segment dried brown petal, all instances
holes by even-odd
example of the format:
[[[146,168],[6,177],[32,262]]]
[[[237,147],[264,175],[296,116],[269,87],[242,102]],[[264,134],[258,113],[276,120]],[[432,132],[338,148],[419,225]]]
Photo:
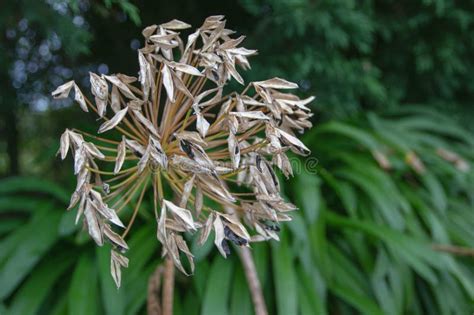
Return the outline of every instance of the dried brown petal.
[[[177,237],[179,237],[179,235],[174,235],[176,234],[172,233],[171,232],[170,237],[167,238],[165,248],[169,256],[170,254],[177,269],[181,271],[183,273],[187,275],[189,275],[188,274],[182,265],[181,261],[180,260],[179,251],[177,243]]]
[[[194,161],[184,156],[177,155],[173,155],[171,161],[174,167],[176,167],[179,169],[196,174],[212,174],[212,170],[207,167],[205,167]]]
[[[96,107],[97,105],[97,110],[99,117],[103,118],[106,112],[107,105],[107,101],[106,99],[102,99],[97,97],[95,97]]]
[[[253,84],[259,86],[263,88],[282,89],[293,89],[298,88],[298,84],[276,77],[271,79],[263,81],[254,82]]]
[[[148,164],[150,160],[151,154],[151,146],[148,145],[143,155],[140,159],[138,163],[138,173],[142,173]]]
[[[193,175],[185,184],[183,190],[183,192],[181,198],[180,205],[178,205],[182,208],[186,207],[188,199],[191,193],[194,183],[195,175]]]
[[[162,203],[162,206],[158,223],[157,232],[157,237],[160,242],[164,245],[166,244],[167,235],[166,228],[167,213],[166,208],[167,210],[165,203]]]
[[[146,38],[147,38],[151,36],[157,29],[158,26],[156,25],[152,25],[150,26],[149,26],[144,29],[143,28],[142,35]]]
[[[88,228],[89,233],[98,246],[102,246],[103,244],[103,233],[101,225],[94,208],[92,205],[91,201],[87,200],[85,208],[84,213]]]
[[[117,76],[110,76],[104,75],[105,78],[114,85],[118,87],[122,92],[125,96],[131,99],[137,99],[137,98],[125,83],[120,80]]]
[[[70,141],[69,131],[67,128],[64,133],[61,135],[60,142],[60,146],[59,151],[61,155],[61,159],[64,160],[66,157],[69,149],[70,143],[69,139]]]
[[[97,201],[97,199],[94,203],[93,201],[92,204],[98,213],[102,214],[101,215],[112,223],[122,228],[126,228],[122,222],[118,216],[115,210],[110,208],[104,203],[101,201]]]
[[[174,19],[166,23],[160,24],[160,26],[166,29],[175,30],[181,30],[186,29],[191,27],[191,25],[176,19]]]
[[[196,188],[195,201],[195,207],[196,217],[199,217],[203,206],[203,194],[202,189],[200,185],[199,184]]]
[[[224,230],[224,226],[221,219],[219,215],[216,215],[216,217],[213,223],[215,234],[215,238],[214,242],[219,251],[224,258],[227,258],[227,254],[223,247],[222,248],[222,244],[225,238]]]
[[[260,120],[270,120],[263,112],[259,111],[248,111],[246,112],[230,112],[229,114],[237,117],[244,118]]]
[[[75,84],[74,81],[70,81],[56,88],[51,94],[55,99],[60,99],[67,98],[74,84]]]
[[[179,140],[185,140],[194,144],[200,145],[202,147],[206,147],[207,145],[207,143],[201,138],[200,134],[194,131],[182,131],[180,132],[175,134],[175,137]]]
[[[257,50],[253,50],[247,49],[243,47],[238,47],[240,48],[234,48],[225,50],[229,53],[239,55],[248,56],[255,55],[257,52]]]
[[[106,81],[101,77],[94,73],[90,72],[90,76],[91,90],[93,95],[101,99],[107,99],[108,95],[108,87]]]
[[[77,182],[75,192],[80,192],[85,186],[89,181],[90,179],[91,174],[89,170],[85,168],[80,171],[80,172],[77,176]]]
[[[168,160],[167,156],[164,152],[159,141],[152,137],[150,137],[150,140],[149,145],[151,145],[153,149],[150,151],[152,157],[155,162],[159,164],[162,168],[166,169],[168,166]]]
[[[236,169],[239,167],[240,161],[240,148],[239,143],[237,139],[233,133],[229,133],[228,142],[228,146],[229,152],[232,162],[234,168]]]
[[[144,99],[147,100],[149,96],[149,91],[153,84],[153,79],[152,74],[151,67],[149,63],[142,52],[138,52],[139,58],[139,64],[140,68],[139,75],[139,79],[142,86],[142,90],[144,95]]]
[[[99,159],[104,159],[105,157],[103,153],[91,142],[84,142],[83,145],[84,148],[90,155]]]
[[[201,179],[202,184],[206,187],[213,193],[217,196],[224,201],[227,201],[232,203],[236,201],[235,199],[220,181],[214,176],[202,176],[201,174],[202,181]]]
[[[182,220],[187,226],[189,228],[193,230],[197,230],[191,213],[189,210],[179,207],[175,205],[171,202],[166,200],[163,200],[163,202],[166,206],[168,210],[169,210]]]
[[[195,76],[203,76],[203,74],[196,68],[190,65],[184,63],[174,62],[168,62],[167,65],[171,68],[175,70],[180,72],[189,74]]]
[[[114,174],[116,174],[119,172],[123,165],[126,155],[126,141],[124,137],[122,137],[122,140],[118,146],[117,150],[117,154],[116,161],[114,169]]]
[[[83,147],[82,146],[76,150],[74,156],[74,174],[77,175],[82,170],[85,165],[87,158],[84,151]]]
[[[86,196],[87,195],[83,193],[81,196],[81,197],[78,208],[75,220],[75,221],[76,226],[78,222],[84,211],[87,199]],[[68,209],[70,209],[69,207]]]
[[[125,107],[125,108],[119,111],[109,120],[103,123],[100,127],[98,131],[99,134],[105,132],[114,128],[120,123],[127,113],[128,109],[128,107]]]
[[[213,225],[214,219],[214,214],[212,211],[208,216],[208,217],[202,229],[201,228],[201,233],[198,242],[198,244],[203,245],[207,240],[209,236]]]
[[[185,94],[188,98],[193,99],[194,99],[194,97],[190,91],[188,89],[184,83],[178,75],[173,72],[171,72],[173,79],[174,86],[180,91]]]
[[[175,235],[175,238],[178,249],[185,254],[187,258],[191,268],[191,274],[195,272],[194,271],[195,267],[193,257],[194,259],[194,257],[190,251],[186,243],[182,237],[181,235]]]
[[[88,110],[84,96],[81,91],[77,85],[78,84],[74,84],[75,96],[75,101],[77,101],[78,102],[80,106],[83,111],[88,112]]]
[[[166,90],[168,98],[171,102],[174,102],[174,87],[173,80],[171,75],[171,71],[168,66],[164,65],[162,71],[163,80],[163,84]]]
[[[110,268],[112,277],[113,278],[115,283],[116,283],[117,288],[120,288],[121,282],[121,267],[128,267],[129,259],[113,250],[111,252],[111,264]]]
[[[280,135],[280,139],[282,139],[285,143],[290,145],[291,148],[295,153],[305,155],[309,155],[311,152],[299,139],[284,131],[280,129],[276,129],[278,134]]]
[[[242,224],[242,223],[238,221],[239,220],[232,215],[226,214],[219,214],[227,221],[226,224],[233,232],[242,238],[248,240],[250,239],[250,235]]]
[[[131,140],[123,138],[124,139],[125,139],[126,145],[131,149],[134,154],[137,154],[141,156],[145,153],[145,148],[143,148],[143,146],[136,141],[135,140]]]
[[[150,131],[157,137],[161,137],[160,136],[158,132],[151,121],[146,118],[139,110],[133,110],[133,112],[137,119]]]
[[[122,250],[127,250],[128,248],[128,246],[121,236],[116,233],[106,224],[103,229],[104,234],[107,238],[111,242],[116,246]]]
[[[243,85],[244,85],[244,81],[240,74],[238,72],[235,68],[235,67],[232,63],[228,62],[226,63],[226,67],[232,77],[239,83]]]
[[[210,125],[209,123],[204,117],[201,113],[197,113],[197,118],[196,127],[203,138],[205,138],[209,129]]]

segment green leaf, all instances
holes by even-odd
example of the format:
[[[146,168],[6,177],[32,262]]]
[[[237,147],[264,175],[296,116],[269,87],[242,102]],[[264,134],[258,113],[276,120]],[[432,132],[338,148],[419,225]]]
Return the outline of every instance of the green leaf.
[[[206,260],[202,260],[196,264],[196,271],[199,270],[199,272],[195,272],[192,279],[193,281],[193,287],[196,292],[199,299],[201,301],[203,300],[207,283],[209,271],[211,267],[210,266],[209,262]]]
[[[320,277],[315,277],[305,272],[303,268],[299,267],[301,268],[297,268],[298,280],[298,294],[300,298],[301,306],[301,314],[316,314],[323,315],[328,314],[326,307],[326,295],[315,289],[318,287],[325,286],[325,284],[315,282],[319,281],[320,282],[324,280]]]
[[[297,280],[291,253],[288,245],[288,241],[285,234],[282,233],[281,238],[279,243],[272,243],[273,279],[275,283],[275,291],[278,314],[298,314]]]
[[[433,174],[429,172],[425,172],[421,177],[426,187],[429,191],[431,195],[431,200],[432,204],[436,209],[442,213],[446,212],[447,204],[447,200],[446,195],[441,183]]]
[[[3,299],[12,293],[18,285],[31,271],[36,264],[56,241],[58,236],[57,233],[57,226],[59,222],[60,213],[56,211],[50,211],[46,208],[39,213],[32,221],[21,229],[16,231],[9,239],[5,240],[2,244],[8,244],[5,247],[1,246],[4,252],[9,252],[8,256],[1,265],[0,276],[0,299]]]
[[[335,283],[330,283],[329,285],[331,289],[338,297],[342,298],[358,310],[359,310],[361,314],[374,315],[384,315],[384,313],[373,301],[373,300],[357,292],[355,292],[351,289]]]
[[[383,241],[388,245],[393,257],[402,260],[414,269],[424,278],[434,286],[437,282],[437,278],[430,266],[440,269],[446,268],[442,254],[433,251],[428,243],[422,241],[406,235],[397,231],[382,226],[367,222],[345,218],[332,212],[328,212],[324,215],[330,223],[340,227],[355,228],[374,236]]]
[[[361,129],[342,122],[334,121],[325,124],[316,129],[313,133],[317,135],[321,133],[334,133],[343,136],[348,137],[355,141],[356,141],[371,150],[376,150],[380,146],[376,139],[369,133]]]
[[[62,214],[58,229],[58,232],[61,237],[65,237],[70,235],[72,234],[79,229],[80,224],[75,224],[75,218],[77,214],[77,210],[69,210]]]
[[[201,311],[201,314],[212,315],[225,315],[229,314],[228,304],[229,300],[230,286],[232,282],[233,261],[224,259],[220,256],[216,256],[210,269]]]
[[[294,189],[295,195],[297,202],[297,204],[310,224],[316,220],[319,214],[320,205],[321,201],[320,188],[320,179],[316,176],[305,173],[297,174]]]
[[[232,283],[232,292],[230,302],[230,315],[252,315],[253,313],[252,304],[248,287],[248,284],[241,266],[237,266]]]
[[[97,270],[93,259],[90,254],[84,253],[80,258],[74,271],[68,294],[68,307],[70,315],[83,315],[98,314],[98,287]]]
[[[34,199],[30,198],[19,197],[8,195],[6,196],[0,197],[0,212],[13,212],[11,211],[28,213],[37,209],[37,203],[38,201],[35,197]]]
[[[65,204],[69,203],[69,194],[66,190],[59,186],[54,183],[40,179],[28,177],[11,177],[0,181],[0,194],[7,194],[27,192],[37,192],[41,193],[48,194],[56,198]]]
[[[8,313],[10,315],[32,315],[37,314],[39,309],[43,302],[50,292],[53,286],[58,280],[61,275],[72,265],[74,259],[73,252],[63,252],[65,253],[58,256],[48,257],[37,267],[15,295]]]

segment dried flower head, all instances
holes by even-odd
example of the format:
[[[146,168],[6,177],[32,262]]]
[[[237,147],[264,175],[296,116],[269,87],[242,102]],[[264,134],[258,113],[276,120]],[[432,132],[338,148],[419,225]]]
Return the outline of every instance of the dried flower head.
[[[123,255],[128,248],[126,239],[147,191],[152,191],[154,212],[157,222],[157,237],[163,246],[163,253],[171,256],[177,268],[187,273],[180,260],[180,251],[186,256],[193,272],[193,257],[181,233],[200,231],[199,242],[204,244],[213,229],[215,233],[215,245],[224,257],[230,254],[229,241],[240,246],[248,246],[249,242],[278,238],[279,222],[291,219],[286,213],[296,208],[280,196],[280,186],[273,167],[278,167],[287,178],[293,172],[287,155],[288,149],[303,156],[310,152],[294,133],[311,127],[311,113],[307,106],[314,98],[301,99],[284,91],[297,88],[297,84],[278,78],[249,83],[241,92],[224,93],[225,84],[232,79],[244,84],[236,65],[244,69],[251,68],[247,58],[257,52],[239,46],[245,37],[232,38],[233,31],[226,29],[223,16],[211,16],[183,43],[179,32],[191,26],[178,20],[144,28],[145,46],[138,51],[139,73],[138,78],[121,74],[111,75],[90,74],[91,91],[95,99],[94,103],[86,98],[74,81],[63,84],[51,94],[56,98],[66,98],[74,87],[75,99],[83,110],[95,112],[103,121],[98,130],[98,134],[109,133],[109,138],[68,129],[61,136],[59,153],[63,160],[70,149],[74,157],[74,172],[77,176],[77,186],[71,198],[69,209],[78,206],[76,221],[82,217],[90,235],[100,247],[106,240],[114,246],[111,255],[111,271],[116,284],[120,286],[120,269],[128,265],[128,259]],[[119,216],[126,205],[132,205],[133,211],[128,223],[124,224]],[[163,181],[172,188],[175,198],[165,199]]]

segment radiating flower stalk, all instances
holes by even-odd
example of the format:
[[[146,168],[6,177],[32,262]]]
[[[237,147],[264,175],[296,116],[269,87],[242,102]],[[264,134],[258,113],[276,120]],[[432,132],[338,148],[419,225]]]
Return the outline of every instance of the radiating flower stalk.
[[[162,245],[164,255],[169,255],[178,269],[185,274],[194,273],[193,255],[183,237],[183,233],[199,234],[199,243],[203,244],[214,230],[214,243],[224,258],[230,254],[229,242],[243,247],[252,242],[274,239],[278,240],[279,222],[291,220],[288,212],[297,209],[281,197],[279,181],[273,168],[278,168],[287,177],[293,174],[287,154],[289,150],[305,156],[310,152],[294,134],[312,126],[309,119],[312,115],[307,105],[313,98],[302,99],[285,91],[297,88],[297,84],[278,78],[249,83],[239,92],[225,93],[227,83],[233,79],[244,86],[244,81],[236,68],[250,69],[248,57],[256,54],[255,50],[239,47],[245,36],[233,38],[233,31],[226,29],[223,16],[211,16],[205,20],[202,26],[188,36],[185,44],[179,34],[191,26],[178,20],[144,28],[145,46],[138,50],[139,72],[138,78],[121,74],[111,75],[90,74],[91,90],[95,102],[86,98],[74,81],[63,84],[51,94],[56,98],[66,98],[74,89],[74,97],[84,111],[96,113],[102,122],[96,135],[69,128],[61,136],[59,153],[63,160],[70,151],[74,158],[74,173],[77,177],[77,184],[68,209],[77,208],[76,223],[82,218],[90,236],[100,247],[106,242],[112,243],[111,262],[111,273],[119,288],[121,280],[121,268],[129,266],[125,253],[128,249],[127,238],[139,211],[154,211],[157,227],[157,238]],[[127,224],[123,223],[122,211],[127,206],[133,209]],[[153,209],[142,208],[142,203],[152,193]],[[173,190],[175,198],[167,199],[164,193],[165,184]],[[189,268],[184,267],[180,258],[180,252],[189,260]]]

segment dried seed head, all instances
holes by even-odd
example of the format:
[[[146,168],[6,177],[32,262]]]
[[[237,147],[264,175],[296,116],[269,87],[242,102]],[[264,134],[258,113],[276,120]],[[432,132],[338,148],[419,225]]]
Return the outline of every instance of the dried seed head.
[[[84,111],[93,110],[102,121],[96,136],[67,129],[61,137],[59,153],[63,160],[70,151],[74,158],[74,172],[77,176],[77,184],[68,208],[78,207],[76,222],[82,215],[88,231],[94,241],[100,246],[106,241],[113,245],[111,256],[111,272],[116,284],[120,287],[122,267],[127,267],[129,261],[122,255],[128,248],[126,238],[138,211],[148,211],[140,208],[146,193],[152,194],[154,211],[157,223],[157,237],[163,246],[163,254],[170,255],[178,268],[185,273],[192,273],[194,269],[193,256],[181,234],[201,230],[198,243],[203,244],[214,229],[215,235],[214,243],[224,258],[230,254],[229,241],[239,246],[247,246],[251,242],[278,238],[279,222],[291,219],[286,213],[296,208],[281,197],[279,183],[273,167],[279,168],[287,178],[293,173],[286,153],[290,150],[301,155],[309,155],[309,150],[294,134],[311,127],[311,112],[307,106],[315,97],[302,99],[286,91],[297,88],[297,84],[278,78],[249,83],[241,92],[223,93],[224,85],[231,80],[246,84],[238,70],[251,68],[248,58],[257,52],[239,46],[245,37],[232,38],[233,31],[226,29],[224,16],[210,16],[184,43],[178,32],[191,26],[178,20],[147,27],[142,31],[146,43],[138,52],[139,78],[122,75],[104,75],[90,74],[92,102],[86,98],[72,80],[57,88],[52,94],[54,98],[66,98],[74,87],[75,99]],[[133,214],[128,224],[123,224],[118,215],[129,204],[134,205]],[[166,199],[163,190],[165,183],[174,191],[176,203]],[[191,271],[185,270],[180,259],[180,251],[187,257]],[[208,200],[213,200],[220,207],[210,209]]]

